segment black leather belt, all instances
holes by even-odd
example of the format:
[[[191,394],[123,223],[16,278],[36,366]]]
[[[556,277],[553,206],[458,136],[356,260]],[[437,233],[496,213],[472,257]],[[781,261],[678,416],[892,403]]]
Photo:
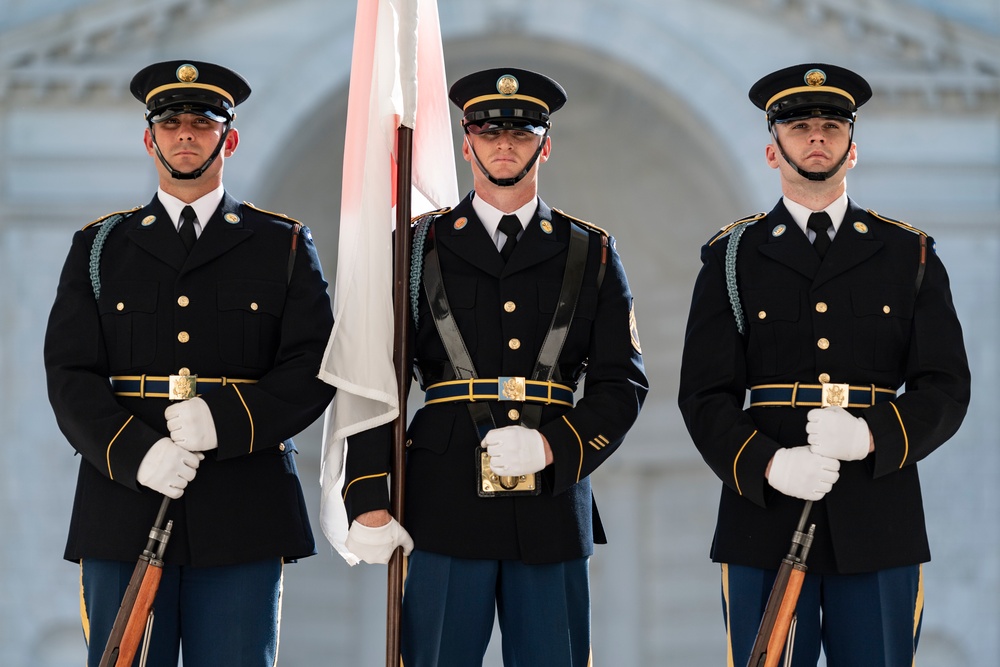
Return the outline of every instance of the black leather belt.
[[[879,388],[873,385],[861,386],[831,383],[819,384],[778,384],[758,385],[750,388],[750,407],[816,407],[837,406],[845,408],[860,408],[873,406],[877,403],[895,398],[896,394],[894,390]]]
[[[551,382],[528,380],[522,377],[504,377],[493,379],[484,379],[478,378],[443,382],[430,385],[425,392],[425,404],[461,401],[475,402],[480,401],[513,401],[534,403],[563,405],[572,407],[574,403],[574,393],[570,387]]]
[[[114,376],[110,378],[114,393],[118,396],[144,398],[168,398],[172,400],[181,400],[199,395],[205,392],[198,389],[207,389],[234,384],[253,384],[258,380],[231,378],[211,378],[182,374],[170,376]]]

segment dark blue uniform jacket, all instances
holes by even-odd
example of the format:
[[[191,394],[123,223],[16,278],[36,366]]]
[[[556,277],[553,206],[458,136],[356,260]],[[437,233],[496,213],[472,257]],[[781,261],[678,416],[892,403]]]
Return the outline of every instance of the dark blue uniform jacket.
[[[861,209],[851,200],[845,218],[822,262],[781,201],[770,213],[743,227],[735,268],[747,334],[739,334],[727,289],[725,256],[730,234],[718,235],[701,249],[703,266],[694,289],[682,360],[679,405],[694,442],[723,485],[712,555],[715,561],[775,569],[786,552],[804,502],[781,494],[769,486],[763,472],[777,448],[806,445],[807,407],[744,407],[748,388],[761,384],[818,384],[822,375],[831,381],[900,391],[897,398],[850,412],[865,419],[874,437],[875,452],[862,461],[842,462],[839,481],[811,513],[818,531],[807,561],[811,572],[859,573],[929,561],[917,464],[957,432],[969,402],[970,372],[945,268],[923,232]]]
[[[295,464],[292,437],[315,420],[332,398],[333,389],[316,378],[333,321],[326,285],[309,231],[295,232],[291,220],[241,204],[227,194],[188,256],[168,214],[155,196],[148,206],[126,214],[107,236],[99,262],[100,298],[95,300],[90,251],[103,222],[76,233],[63,270],[45,338],[45,360],[50,398],[60,429],[82,457],[65,557],[135,560],[142,549],[163,496],[136,484],[136,473],[143,456],[157,440],[168,435],[164,415],[167,399],[115,396],[108,380],[112,376],[169,376],[184,368],[201,377],[249,379],[258,381],[209,389],[202,397],[210,407],[218,435],[219,449],[208,452],[182,498],[171,502],[168,517],[175,522],[165,558],[168,564],[223,565],[272,557],[299,558],[316,552]],[[295,261],[289,277],[290,248],[297,233]]]

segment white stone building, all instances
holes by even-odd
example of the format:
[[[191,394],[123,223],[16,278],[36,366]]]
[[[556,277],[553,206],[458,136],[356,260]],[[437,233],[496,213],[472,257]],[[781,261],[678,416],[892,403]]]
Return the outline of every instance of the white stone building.
[[[918,662],[921,667],[991,667],[1000,653],[1000,411],[992,404],[1000,363],[995,341],[1000,325],[1000,2],[996,0],[533,0],[438,0],[449,80],[483,67],[507,64],[544,71],[564,83],[570,102],[555,118],[553,157],[542,172],[541,191],[547,202],[613,231],[630,273],[652,392],[627,444],[594,477],[610,541],[593,559],[595,665],[619,667],[724,665],[718,568],[708,561],[719,484],[691,445],[675,405],[683,330],[701,245],[717,228],[744,215],[771,208],[779,196],[777,176],[764,164],[765,121],[745,97],[750,84],[766,72],[802,61],[832,62],[858,70],[876,90],[857,123],[860,164],[849,177],[849,192],[859,203],[929,231],[948,267],[974,373],[973,404],[960,434],[921,465],[934,561],[925,568],[927,603]],[[354,0],[0,0],[0,389],[0,431],[4,436],[0,484],[0,664],[12,667],[62,667],[84,663],[76,567],[61,560],[78,461],[56,427],[46,397],[40,342],[71,233],[102,214],[148,202],[157,181],[142,147],[142,107],[126,91],[132,74],[151,61],[182,58],[217,61],[242,72],[255,91],[238,113],[242,147],[226,169],[226,185],[233,195],[302,220],[313,229],[330,280],[335,274],[341,162],[355,7]],[[348,568],[321,542],[319,555],[287,569],[280,664],[293,667],[381,665],[383,661],[385,568]],[[300,465],[315,517],[318,513],[319,428],[314,426],[299,438]],[[461,192],[472,186],[468,170],[457,152]],[[486,664],[501,664],[492,646]]]

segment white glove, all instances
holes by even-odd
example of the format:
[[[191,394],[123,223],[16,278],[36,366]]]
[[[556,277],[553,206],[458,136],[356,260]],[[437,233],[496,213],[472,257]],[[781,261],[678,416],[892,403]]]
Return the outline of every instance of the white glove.
[[[810,451],[816,454],[845,461],[864,459],[869,454],[870,440],[870,433],[866,422],[861,418],[857,418],[838,406],[813,409],[808,412],[806,429]]]
[[[771,462],[768,482],[775,489],[786,495],[812,501],[819,501],[831,490],[833,485],[839,478],[840,461],[813,453],[808,446],[793,447],[776,450]]]
[[[140,463],[136,477],[138,483],[173,499],[177,499],[182,496],[186,487],[195,477],[197,469],[204,455],[198,452],[190,452],[180,447],[168,438],[160,438],[149,450]]]
[[[166,424],[173,442],[189,451],[205,451],[217,448],[218,444],[217,435],[211,411],[207,404],[203,399],[197,397],[183,401],[174,402],[165,409]]]
[[[490,469],[499,475],[508,476],[518,476],[537,472],[545,468],[545,455],[544,442],[540,433],[536,430],[517,425],[514,425],[490,430],[483,439],[481,445],[486,448],[490,458]]]
[[[414,545],[411,536],[393,517],[387,524],[377,527],[364,526],[357,521],[353,521],[349,529],[345,544],[346,548],[363,561],[370,564],[387,564],[397,547],[402,547],[404,556],[409,554],[412,550]]]

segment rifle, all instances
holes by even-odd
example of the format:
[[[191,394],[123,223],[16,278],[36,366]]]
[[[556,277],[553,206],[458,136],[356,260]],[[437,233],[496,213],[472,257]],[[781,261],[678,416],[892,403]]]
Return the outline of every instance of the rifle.
[[[795,609],[801,590],[807,568],[805,561],[813,541],[816,524],[811,524],[808,531],[804,532],[813,502],[807,500],[791,541],[789,552],[782,560],[759,627],[747,667],[776,667],[784,649],[787,653],[785,665],[790,665],[795,625]]]
[[[162,528],[170,498],[164,497],[153,525],[145,548],[139,557],[123,598],[100,662],[98,667],[130,667],[140,644],[145,642],[141,664],[145,664],[145,653],[148,649],[148,641],[153,621],[152,604],[157,592],[162,574],[164,552],[172,530],[172,520],[166,522],[166,527]]]

